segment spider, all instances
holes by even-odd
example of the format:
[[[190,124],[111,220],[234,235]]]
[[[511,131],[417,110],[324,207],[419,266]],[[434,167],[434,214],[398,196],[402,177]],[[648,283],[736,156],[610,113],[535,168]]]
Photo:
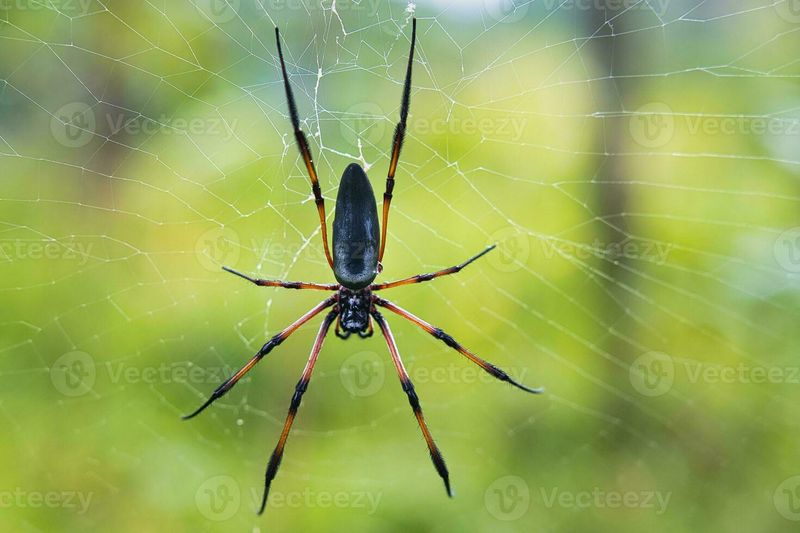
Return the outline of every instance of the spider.
[[[448,496],[452,497],[449,475],[445,462],[426,424],[417,394],[402,361],[390,327],[378,308],[383,308],[410,321],[463,355],[492,376],[531,393],[541,393],[543,389],[534,389],[517,382],[505,372],[466,349],[447,333],[374,293],[385,289],[428,281],[443,276],[454,274],[494,249],[496,245],[490,246],[461,264],[434,272],[383,283],[373,283],[380,270],[387,239],[387,225],[396,170],[405,135],[410,101],[411,77],[416,38],[416,18],[412,22],[411,43],[402,96],[399,122],[394,133],[391,156],[383,199],[382,223],[379,231],[376,199],[366,173],[360,165],[353,163],[344,170],[337,196],[333,226],[333,255],[329,249],[324,202],[306,136],[300,128],[297,109],[288,77],[282,51],[279,30],[275,30],[277,47],[291,122],[298,147],[309,175],[319,217],[325,255],[338,283],[328,284],[257,279],[227,267],[223,269],[256,285],[293,289],[330,291],[334,293],[269,340],[240,370],[221,384],[197,410],[183,418],[193,418],[226,393],[262,359],[300,327],[324,310],[331,308],[322,322],[301,377],[296,386],[281,434],[267,466],[264,493],[258,514],[264,513],[271,484],[279,469],[287,439],[325,338],[335,320],[335,334],[344,340],[354,333],[363,339],[373,335],[373,318],[386,341],[392,360],[428,448],[435,468],[443,480]]]

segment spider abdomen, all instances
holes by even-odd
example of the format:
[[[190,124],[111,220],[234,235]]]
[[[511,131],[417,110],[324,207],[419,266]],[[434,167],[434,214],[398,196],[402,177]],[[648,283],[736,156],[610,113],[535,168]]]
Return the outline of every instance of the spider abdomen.
[[[376,202],[372,187],[366,174],[360,165],[352,162],[345,170],[342,176],[336,202],[333,226],[333,266],[335,277],[339,283],[350,290],[357,291],[366,287],[374,280],[378,272],[379,236],[379,227]]]

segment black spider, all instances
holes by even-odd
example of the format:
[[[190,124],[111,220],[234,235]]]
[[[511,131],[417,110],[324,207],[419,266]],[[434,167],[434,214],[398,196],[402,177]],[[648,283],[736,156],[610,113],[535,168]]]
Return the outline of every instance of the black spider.
[[[404,366],[388,324],[377,308],[382,307],[407,319],[456,350],[496,378],[531,393],[541,393],[541,389],[529,388],[513,380],[508,374],[464,348],[448,334],[390,302],[377,296],[374,292],[403,285],[422,282],[457,272],[493,249],[493,245],[461,264],[435,272],[384,283],[372,283],[380,270],[386,243],[388,217],[397,165],[405,134],[409,107],[412,69],[416,34],[416,18],[412,26],[411,45],[401,103],[400,120],[395,130],[383,204],[382,222],[380,236],[375,196],[365,172],[358,164],[350,164],[343,173],[337,197],[333,227],[333,257],[329,251],[324,203],[306,137],[300,128],[297,110],[288,78],[281,48],[279,32],[276,27],[276,41],[294,135],[309,174],[319,216],[325,255],[339,283],[325,284],[256,279],[226,267],[225,270],[260,286],[335,291],[334,295],[326,299],[268,341],[248,363],[216,389],[205,403],[184,419],[194,417],[227,392],[259,361],[301,326],[325,309],[333,307],[324,318],[301,378],[296,387],[281,435],[267,467],[265,488],[259,514],[264,512],[271,483],[277,473],[292,424],[329,328],[336,319],[336,335],[346,340],[353,332],[365,339],[373,334],[372,318],[376,321],[387,343],[396,370],[427,444],[434,464],[445,485],[448,495],[452,496],[448,473],[444,460],[427,427],[414,387]]]

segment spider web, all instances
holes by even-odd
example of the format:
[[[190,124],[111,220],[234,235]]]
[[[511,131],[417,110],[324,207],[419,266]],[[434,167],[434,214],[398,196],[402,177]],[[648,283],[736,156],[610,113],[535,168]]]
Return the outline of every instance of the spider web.
[[[298,331],[201,417],[181,424],[178,416],[191,411],[272,336],[323,298],[320,292],[257,288],[219,270],[222,264],[264,278],[331,282],[307,176],[291,135],[274,41],[274,27],[281,27],[288,70],[327,202],[329,226],[341,170],[353,160],[364,166],[380,199],[399,104],[413,14],[420,19],[408,133],[398,172],[382,281],[452,266],[496,242],[499,248],[455,276],[385,293],[530,386],[546,386],[547,394],[532,398],[487,378],[456,353],[394,316],[388,316],[434,435],[447,458],[459,498],[446,503],[381,338],[341,342],[330,334],[294,427],[267,511],[276,523],[321,527],[487,528],[573,530],[599,523],[622,530],[670,524],[672,529],[771,524],[776,530],[799,518],[792,432],[797,430],[797,308],[800,265],[800,106],[797,51],[800,14],[796,1],[590,0],[379,2],[228,0],[102,2],[95,0],[0,1],[0,268],[3,272],[0,361],[3,482],[0,487],[3,522],[16,529],[108,527],[268,527],[254,516],[266,464],[320,319]]]

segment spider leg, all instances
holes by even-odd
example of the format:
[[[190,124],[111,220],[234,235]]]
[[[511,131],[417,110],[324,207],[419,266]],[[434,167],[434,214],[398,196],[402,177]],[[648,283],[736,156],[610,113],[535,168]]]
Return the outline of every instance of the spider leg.
[[[382,260],[386,244],[388,219],[394,185],[394,179],[406,131],[408,113],[409,113],[412,70],[416,36],[416,17],[412,21],[412,30],[411,43],[407,66],[406,74],[401,101],[400,120],[395,129],[393,140],[393,145],[383,200],[381,232],[381,242],[378,261]]]
[[[341,315],[338,315],[335,326],[335,334],[339,339],[347,340],[352,333],[348,331],[342,332],[341,325]]]
[[[325,290],[332,291],[340,289],[338,284],[323,284],[304,282],[290,282],[278,280],[270,280],[254,278],[225,266],[222,266],[223,270],[242,278],[258,286],[277,287],[292,289],[302,289]]]
[[[370,315],[368,323],[368,328],[366,333],[362,332],[358,332],[359,337],[363,339],[369,338],[373,336],[374,332],[372,318]]]
[[[317,175],[306,136],[300,128],[297,109],[288,77],[281,46],[279,30],[276,26],[275,33],[277,46],[290,117],[294,131],[295,138],[300,152],[303,159],[312,184],[312,189],[320,221],[321,233],[323,241],[325,254],[330,267],[333,268],[333,262],[329,248],[324,201],[319,184]]]
[[[290,405],[286,420],[278,442],[272,454],[266,470],[265,487],[259,514],[263,513],[266,505],[271,483],[278,471],[284,451],[285,444],[304,393],[308,386],[310,378],[325,338],[332,322],[339,312],[335,309],[327,314],[321,325],[302,375],[296,386]]]
[[[505,372],[494,365],[482,359],[465,348],[452,338],[451,336],[440,329],[435,327],[389,301],[376,297],[375,304],[385,308],[405,318],[423,329],[437,339],[442,340],[445,344],[454,349],[482,368],[486,372],[499,380],[507,382],[514,386],[530,393],[539,394],[545,391],[541,388],[530,388],[514,380]]]
[[[465,267],[475,261],[495,248],[497,245],[491,245],[478,254],[464,262],[454,266],[431,273],[421,274],[399,280],[377,284],[373,284],[370,288],[372,290],[379,290],[391,288],[399,286],[418,283],[428,281],[443,276],[460,272]]]
[[[274,348],[280,344],[295,331],[304,324],[323,310],[333,305],[336,301],[336,297],[333,296],[323,301],[287,327],[282,331],[274,336],[266,343],[262,347],[243,367],[214,390],[208,400],[192,413],[182,417],[185,421],[196,416],[218,399],[224,395],[250,370],[265,356]]]
[[[443,479],[448,496],[453,496],[450,484],[449,475],[443,456],[436,445],[424,419],[419,400],[409,376],[404,366],[388,323],[378,311],[374,310],[372,314],[379,326],[385,339],[402,385],[402,389],[406,394],[429,450],[432,461],[439,475]]]

